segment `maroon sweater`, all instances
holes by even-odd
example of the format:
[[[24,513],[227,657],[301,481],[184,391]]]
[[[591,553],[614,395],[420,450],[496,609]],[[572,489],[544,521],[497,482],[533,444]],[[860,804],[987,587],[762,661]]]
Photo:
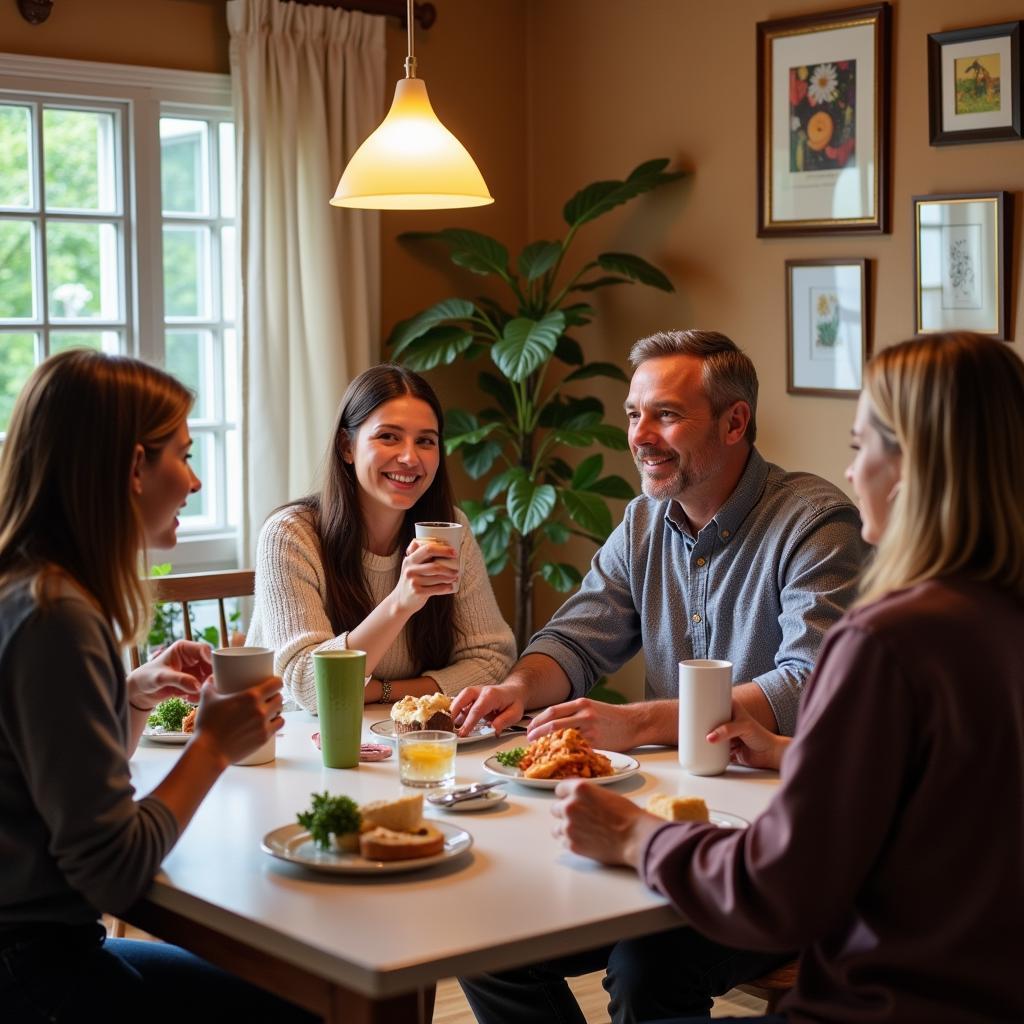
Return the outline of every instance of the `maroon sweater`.
[[[667,825],[654,834],[643,854],[643,876],[648,884],[668,897],[697,929],[725,944],[763,950],[801,949],[799,980],[780,1008],[795,1022],[1022,1022],[1024,1012],[1024,603],[982,584],[935,580],[889,596],[845,616],[828,634],[801,708],[795,740],[785,756],[780,789],[764,814],[742,833],[693,824]]]

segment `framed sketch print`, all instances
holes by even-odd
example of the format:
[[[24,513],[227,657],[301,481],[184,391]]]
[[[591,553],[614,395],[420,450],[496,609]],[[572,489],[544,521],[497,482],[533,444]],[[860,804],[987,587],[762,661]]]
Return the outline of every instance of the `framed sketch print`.
[[[868,261],[863,259],[786,260],[788,392],[792,394],[857,396],[862,386],[863,369],[869,353],[868,326]]]
[[[952,330],[972,331],[1001,339],[1007,338],[1009,315],[1008,275],[1011,196],[1005,192],[960,195],[929,195],[913,197],[915,251],[914,268],[915,290],[915,333],[920,334]]]
[[[1021,21],[932,34],[928,38],[930,141],[932,145],[941,145],[1022,139],[1021,105],[1024,98],[1020,60]]]
[[[890,4],[881,4],[758,23],[758,232],[760,236],[855,232],[883,232],[888,230],[887,190],[889,153]]]

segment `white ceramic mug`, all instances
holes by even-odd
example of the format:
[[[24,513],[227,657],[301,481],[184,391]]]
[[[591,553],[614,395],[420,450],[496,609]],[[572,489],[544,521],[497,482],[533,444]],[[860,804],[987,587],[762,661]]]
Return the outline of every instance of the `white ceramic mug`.
[[[260,647],[228,647],[212,651],[214,685],[218,692],[226,694],[235,693],[261,682],[274,674],[274,653],[271,649]],[[275,735],[271,737],[250,754],[234,763],[238,765],[261,765],[275,760]]]
[[[697,659],[679,662],[679,719],[678,756],[681,766],[691,774],[704,776],[722,774],[728,765],[730,744],[726,741],[711,745],[706,738],[708,733],[731,718],[732,663],[727,661]]]
[[[454,586],[453,593],[458,593],[461,577],[461,552],[464,535],[464,527],[460,523],[442,522],[416,522],[415,527],[415,534],[418,539],[425,539],[430,538],[442,541],[448,544],[457,552],[459,576]]]

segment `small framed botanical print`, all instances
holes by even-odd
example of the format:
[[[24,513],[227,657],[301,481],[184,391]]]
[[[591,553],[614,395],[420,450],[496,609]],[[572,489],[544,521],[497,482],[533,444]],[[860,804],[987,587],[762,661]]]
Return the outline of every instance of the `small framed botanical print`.
[[[1007,23],[932,34],[928,37],[930,139],[932,146],[1022,139],[1022,77],[1020,59],[1021,21]]]
[[[913,197],[915,256],[914,260],[915,332],[921,334],[954,330],[971,331],[1006,340],[1009,320],[1008,268],[1009,264],[1011,219],[1011,195],[1005,192],[955,195],[927,195]]]
[[[795,394],[856,397],[862,387],[863,369],[869,354],[868,319],[868,261],[863,259],[786,260],[788,393]]]

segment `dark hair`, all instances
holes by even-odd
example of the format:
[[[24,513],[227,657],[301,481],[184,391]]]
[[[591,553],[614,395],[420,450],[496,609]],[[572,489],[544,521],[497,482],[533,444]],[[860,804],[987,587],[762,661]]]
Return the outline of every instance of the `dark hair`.
[[[355,467],[344,459],[345,452],[360,427],[380,405],[408,394],[429,404],[437,419],[439,436],[439,460],[436,475],[427,490],[405,514],[398,541],[402,551],[414,538],[416,521],[454,521],[455,510],[446,465],[443,438],[444,422],[442,406],[432,388],[423,377],[399,365],[382,364],[365,371],[350,383],[342,399],[331,446],[327,454],[323,487],[319,493],[302,499],[296,504],[311,511],[320,546],[327,586],[326,612],[336,633],[356,627],[376,606],[369,592],[363,570],[362,552],[367,540],[358,495]],[[445,667],[449,663],[454,642],[454,596],[441,595],[431,598],[408,622],[410,652],[420,671]]]
[[[758,381],[753,362],[732,340],[718,332],[690,329],[660,332],[637,341],[631,348],[629,359],[634,368],[649,359],[678,355],[696,356],[702,360],[702,376],[704,388],[714,416],[721,416],[735,401],[744,401],[749,407],[750,417],[744,437],[753,446],[757,431],[756,422]]]
[[[193,401],[192,393],[167,373],[132,358],[74,348],[45,360],[32,374],[16,401],[0,465],[0,578],[32,577],[34,597],[45,607],[54,596],[60,575],[71,578],[94,598],[101,611],[125,642],[134,641],[147,625],[149,610],[139,578],[139,557],[145,546],[144,530],[129,486],[136,446],[141,444],[149,461],[154,463],[186,418]]]

